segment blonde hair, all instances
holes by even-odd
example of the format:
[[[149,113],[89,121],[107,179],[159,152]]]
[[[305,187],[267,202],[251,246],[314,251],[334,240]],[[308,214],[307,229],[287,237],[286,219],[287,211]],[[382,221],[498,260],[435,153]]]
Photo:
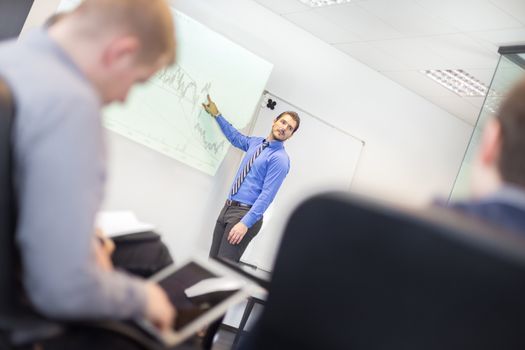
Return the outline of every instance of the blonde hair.
[[[175,59],[175,50],[174,27],[171,11],[165,0],[85,0],[70,14],[85,19],[83,29],[92,33],[103,32],[110,28],[118,28],[126,33],[137,37],[141,44],[141,50],[137,59],[145,63],[154,63],[162,58],[171,65]]]

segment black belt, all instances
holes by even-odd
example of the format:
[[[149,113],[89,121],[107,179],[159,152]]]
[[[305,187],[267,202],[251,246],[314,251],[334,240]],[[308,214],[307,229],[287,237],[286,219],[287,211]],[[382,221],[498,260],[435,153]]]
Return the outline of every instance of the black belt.
[[[253,206],[233,200],[231,200],[227,199],[225,204],[228,206],[236,206],[241,207],[250,208]]]

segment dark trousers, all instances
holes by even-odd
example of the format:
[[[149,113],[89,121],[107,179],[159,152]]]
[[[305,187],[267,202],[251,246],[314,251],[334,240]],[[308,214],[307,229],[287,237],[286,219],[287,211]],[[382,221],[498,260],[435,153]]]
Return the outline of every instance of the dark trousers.
[[[160,235],[154,232],[147,232],[137,233],[114,237],[113,239],[116,248],[112,256],[112,261],[115,267],[125,270],[131,274],[145,278],[148,278],[169,265],[173,264],[173,259],[168,248],[161,239]]]
[[[262,219],[256,222],[253,226],[249,228],[242,241],[235,245],[230,244],[227,239],[230,231],[244,216],[250,209],[246,207],[234,206],[225,205],[221,211],[217,220],[213,235],[213,240],[209,256],[213,258],[219,257],[228,259],[239,263],[241,257],[251,240],[255,237],[262,227]]]

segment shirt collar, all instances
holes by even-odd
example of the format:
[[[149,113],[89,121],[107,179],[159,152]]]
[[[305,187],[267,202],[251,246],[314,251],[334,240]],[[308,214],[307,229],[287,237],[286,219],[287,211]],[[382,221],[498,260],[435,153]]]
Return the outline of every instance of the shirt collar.
[[[523,210],[525,210],[525,189],[514,185],[506,184],[493,193],[489,195],[480,201],[503,203],[510,204],[510,205],[521,208]]]
[[[276,140],[272,140],[274,141],[269,141],[268,140],[269,144],[268,148],[273,149],[283,149],[284,147],[284,142]],[[264,138],[263,141],[265,140]]]

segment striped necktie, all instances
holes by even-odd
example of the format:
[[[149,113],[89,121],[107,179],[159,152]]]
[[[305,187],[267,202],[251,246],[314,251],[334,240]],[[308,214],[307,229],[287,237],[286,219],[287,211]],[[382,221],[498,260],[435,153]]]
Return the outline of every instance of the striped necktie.
[[[230,194],[231,196],[235,195],[238,191],[241,185],[251,168],[255,160],[269,144],[269,142],[263,139],[263,143],[259,146],[250,159],[245,165],[242,171],[239,175],[239,176],[233,185]]]

